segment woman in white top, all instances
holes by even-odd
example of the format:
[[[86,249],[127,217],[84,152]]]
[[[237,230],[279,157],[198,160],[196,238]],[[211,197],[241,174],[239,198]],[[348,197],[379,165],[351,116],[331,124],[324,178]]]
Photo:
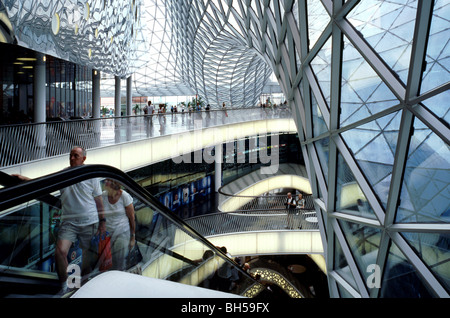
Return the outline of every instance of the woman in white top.
[[[126,258],[129,252],[135,246],[135,214],[132,197],[126,191],[122,190],[120,184],[116,181],[109,179],[105,179],[105,191],[103,191],[102,195],[104,207],[104,212],[106,220],[106,230],[110,233],[111,239],[112,265],[112,269],[121,270],[126,270]]]
[[[305,199],[304,199],[302,194],[300,194],[302,193],[298,194],[297,204],[297,208],[302,209],[306,208],[305,207]]]

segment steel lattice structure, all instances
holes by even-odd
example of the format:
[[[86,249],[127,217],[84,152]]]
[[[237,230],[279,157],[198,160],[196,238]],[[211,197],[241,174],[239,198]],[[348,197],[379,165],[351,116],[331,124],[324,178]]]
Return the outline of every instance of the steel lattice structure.
[[[429,296],[448,297],[450,288],[449,217],[450,204],[449,107],[450,68],[448,62],[450,26],[448,19],[449,1],[356,1],[307,0],[303,1],[166,1],[166,9],[172,12],[176,31],[180,73],[186,82],[215,106],[224,100],[233,104],[256,100],[267,75],[273,71],[294,113],[314,195],[326,254],[330,290],[332,297],[424,297]]]
[[[450,45],[449,0],[422,1],[406,0],[297,0],[183,0],[128,1],[125,6],[134,5],[135,15],[126,20],[111,22],[113,28],[134,28],[135,41],[130,37],[123,38],[116,57],[113,52],[105,62],[91,63],[94,54],[81,53],[79,62],[125,77],[132,72],[135,89],[142,95],[197,93],[216,108],[223,102],[233,106],[255,105],[270,74],[274,72],[294,114],[311,184],[325,252],[331,297],[448,297],[450,289],[449,216],[450,206],[449,101],[450,75],[449,55]],[[4,0],[12,21],[21,21],[25,18],[14,2]],[[36,11],[26,11],[39,17],[39,7],[51,12],[60,5],[73,2],[56,0],[43,7],[33,1]],[[96,50],[107,50],[108,37],[91,47]],[[61,56],[78,50],[67,44],[61,45]],[[16,34],[23,43],[27,33],[16,28]],[[41,48],[37,40],[26,45],[37,50]],[[44,40],[54,43],[55,35],[47,34]],[[119,1],[112,1],[111,8],[120,8]],[[101,3],[89,0],[76,2],[86,4]],[[95,32],[87,37],[95,42]]]
[[[321,217],[321,233],[325,246],[331,295],[337,297],[424,297],[428,295],[447,297],[450,289],[449,252],[449,192],[450,188],[449,141],[449,107],[445,100],[449,97],[450,77],[448,58],[450,23],[444,16],[450,8],[449,1],[246,1],[246,25],[254,25],[249,37],[274,70],[285,95],[294,111],[316,203],[317,212]]]

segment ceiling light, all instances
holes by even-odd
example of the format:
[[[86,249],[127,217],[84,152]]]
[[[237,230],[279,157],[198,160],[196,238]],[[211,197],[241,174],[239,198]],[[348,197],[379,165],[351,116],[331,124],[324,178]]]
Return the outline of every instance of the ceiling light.
[[[24,57],[20,58],[17,58],[18,61],[36,61],[36,58],[31,58]]]

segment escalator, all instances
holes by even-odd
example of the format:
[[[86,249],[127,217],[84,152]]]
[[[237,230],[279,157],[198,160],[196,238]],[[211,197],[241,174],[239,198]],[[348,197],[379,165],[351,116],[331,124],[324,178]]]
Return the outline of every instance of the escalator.
[[[105,178],[117,181],[125,191],[131,195],[135,214],[136,230],[136,242],[141,256],[138,261],[128,266],[124,272],[134,274],[133,279],[147,278],[168,281],[189,286],[207,288],[217,291],[219,288],[217,272],[226,265],[234,273],[224,292],[247,297],[257,297],[265,288],[248,274],[240,269],[239,265],[174,214],[122,171],[106,165],[85,165],[65,170],[29,181],[23,181],[3,173],[0,174],[0,183],[3,187],[0,191],[0,298],[25,297],[69,297],[82,290],[85,285],[108,273],[98,267],[98,263],[94,265],[90,274],[78,279],[79,284],[67,293],[62,291],[56,272],[55,249],[61,217],[60,190],[83,181],[96,178],[104,186]],[[72,245],[68,254],[69,268],[80,267],[84,258],[77,240]],[[72,279],[72,272],[68,270],[68,275]]]

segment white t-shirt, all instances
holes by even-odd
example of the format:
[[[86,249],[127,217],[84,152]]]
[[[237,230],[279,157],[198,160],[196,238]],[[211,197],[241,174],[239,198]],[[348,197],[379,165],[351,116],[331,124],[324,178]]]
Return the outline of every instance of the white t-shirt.
[[[107,191],[104,191],[102,194],[103,203],[104,207],[104,215],[105,213],[107,231],[112,234],[113,232],[120,233],[129,229],[129,220],[126,214],[125,207],[133,203],[133,200],[130,194],[123,190],[122,189],[122,194],[117,202],[113,204],[109,203]]]
[[[97,208],[94,197],[100,196],[102,192],[99,178],[94,178],[83,181],[60,190],[61,194],[62,211],[61,220],[72,223],[76,225],[83,226],[93,224],[99,221]]]

